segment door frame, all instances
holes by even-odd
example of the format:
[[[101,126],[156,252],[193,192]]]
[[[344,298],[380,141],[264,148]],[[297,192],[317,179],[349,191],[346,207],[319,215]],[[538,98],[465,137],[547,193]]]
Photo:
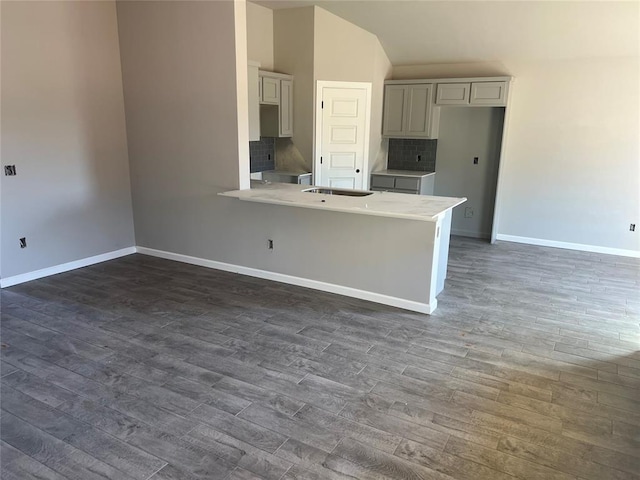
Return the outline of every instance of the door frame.
[[[324,87],[333,88],[364,88],[366,91],[366,105],[364,151],[364,156],[362,169],[363,173],[363,181],[362,190],[368,190],[370,177],[369,164],[370,136],[371,123],[372,93],[372,82],[323,81],[319,79],[316,83],[316,91],[314,137],[314,155],[312,167],[314,183],[316,186],[320,178],[320,162],[322,142],[322,127],[323,121],[322,92]]]
[[[507,159],[506,149],[511,110],[513,85],[515,79],[511,78],[507,83],[507,89],[506,93],[507,97],[503,121],[503,129],[501,138],[500,153],[498,163],[496,190],[494,202],[494,208],[490,238],[490,243],[495,245],[499,231],[499,224],[503,201],[504,177],[505,164]]]

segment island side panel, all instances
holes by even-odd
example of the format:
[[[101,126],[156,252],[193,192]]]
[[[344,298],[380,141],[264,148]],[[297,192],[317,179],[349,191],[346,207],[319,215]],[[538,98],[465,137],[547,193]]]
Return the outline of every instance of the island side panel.
[[[375,216],[246,202],[231,198],[222,200],[229,209],[230,217],[243,218],[244,222],[233,225],[233,243],[220,243],[215,246],[227,263],[358,290],[426,305],[433,300],[432,274],[437,264],[433,254],[436,222]],[[207,258],[208,244],[190,251],[191,255]],[[268,240],[273,240],[274,250],[268,250]],[[242,250],[236,247],[242,243]]]
[[[444,288],[447,275],[451,229],[452,217],[452,210],[450,209],[444,214],[442,219],[439,222],[441,226],[440,230],[439,239],[440,245],[438,251],[436,288],[435,295],[439,294]]]

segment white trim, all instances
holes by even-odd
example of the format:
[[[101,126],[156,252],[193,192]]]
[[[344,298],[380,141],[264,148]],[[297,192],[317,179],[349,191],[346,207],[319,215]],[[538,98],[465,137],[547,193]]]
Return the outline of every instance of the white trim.
[[[318,290],[388,305],[421,313],[430,314],[436,309],[437,299],[431,304],[423,303],[377,293],[295,276],[226,263],[164,251],[142,247],[137,247],[138,253],[181,262],[240,274]]]
[[[534,245],[582,251],[629,257],[636,258],[640,258],[640,251],[614,248],[583,244],[573,243],[542,239],[501,234],[498,234],[496,239],[504,241]]]
[[[0,288],[10,287],[22,283],[57,274],[92,265],[132,254],[136,253],[136,247],[129,247],[122,249],[62,264],[22,274],[0,279]]]
[[[326,87],[331,88],[357,88],[366,90],[366,102],[365,123],[364,154],[362,170],[363,176],[362,190],[367,190],[369,186],[369,158],[370,136],[372,105],[372,82],[322,81],[320,80],[316,82],[316,90],[314,138],[315,145],[313,151],[314,153],[313,166],[312,170],[313,174],[314,185],[321,185],[322,178],[320,174],[321,170],[319,161],[322,151],[322,117],[323,113],[322,104],[323,98],[322,93],[322,89]]]
[[[383,84],[396,85],[419,84],[429,83],[431,84],[448,83],[472,83],[505,81],[510,82],[515,78],[511,76],[498,76],[494,77],[464,77],[442,78],[431,78],[409,79],[397,79],[385,80]]]
[[[505,165],[507,161],[507,156],[506,152],[508,132],[511,119],[512,91],[513,81],[507,82],[506,103],[503,119],[503,125],[498,164],[497,180],[496,185],[496,191],[494,199],[494,207],[490,239],[490,243],[494,244],[497,238],[503,197],[504,183],[504,177]]]
[[[235,54],[236,94],[238,157],[238,180],[237,185],[239,189],[249,189],[250,185],[249,118],[248,69],[247,46],[246,2],[234,1],[234,16]]]

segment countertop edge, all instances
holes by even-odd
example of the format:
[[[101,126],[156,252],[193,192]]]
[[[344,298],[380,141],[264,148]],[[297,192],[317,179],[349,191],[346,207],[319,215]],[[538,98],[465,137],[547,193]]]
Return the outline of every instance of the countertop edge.
[[[433,215],[429,216],[407,213],[377,210],[370,210],[363,208],[352,206],[345,206],[333,205],[329,203],[318,203],[310,204],[272,198],[256,197],[244,196],[240,193],[245,190],[235,190],[233,191],[221,192],[217,195],[231,198],[235,198],[244,201],[250,202],[285,206],[318,210],[331,211],[352,214],[358,214],[419,221],[436,222],[441,218],[444,213],[467,201],[466,197],[455,198],[458,201],[439,212]]]
[[[412,177],[410,178],[425,177],[435,175],[436,172],[405,171],[397,170],[383,170],[381,171],[377,171],[371,172],[371,175],[389,176],[402,177]]]

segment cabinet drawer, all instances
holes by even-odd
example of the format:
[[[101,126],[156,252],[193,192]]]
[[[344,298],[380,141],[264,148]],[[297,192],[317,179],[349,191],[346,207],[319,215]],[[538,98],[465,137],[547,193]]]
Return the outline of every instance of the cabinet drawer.
[[[396,177],[388,176],[372,175],[371,184],[372,187],[378,187],[388,189],[393,189],[395,186],[394,181]]]
[[[408,190],[419,191],[420,180],[419,178],[415,178],[395,177],[395,188],[399,190]]]

